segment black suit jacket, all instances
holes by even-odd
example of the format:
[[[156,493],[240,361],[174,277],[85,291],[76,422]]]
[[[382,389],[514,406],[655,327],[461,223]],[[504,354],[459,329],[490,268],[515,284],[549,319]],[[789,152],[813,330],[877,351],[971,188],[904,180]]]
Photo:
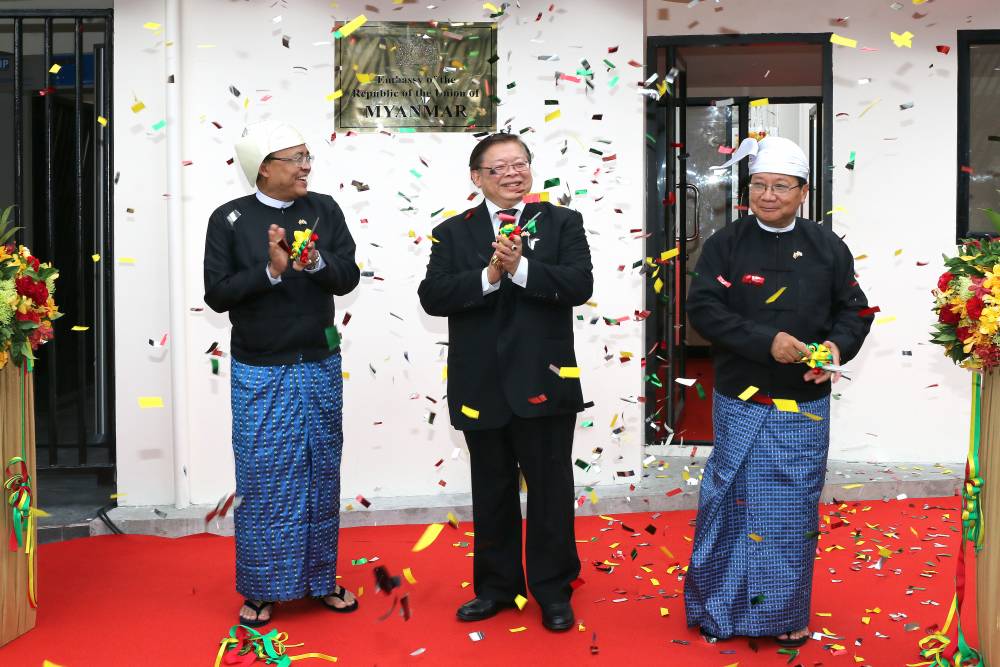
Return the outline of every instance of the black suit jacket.
[[[579,379],[561,378],[549,367],[576,367],[572,308],[589,300],[593,287],[591,257],[580,213],[546,203],[527,204],[519,221],[523,225],[535,217],[534,249],[524,242],[522,255],[529,260],[527,285],[523,289],[504,276],[499,290],[484,296],[481,276],[493,253],[494,231],[485,203],[438,225],[432,232],[435,239],[425,277],[418,290],[421,305],[429,315],[448,317],[449,339],[448,372],[448,402],[452,425],[459,430],[482,430],[503,427],[513,414],[526,418],[576,413],[582,410],[583,402]],[[480,412],[476,420],[462,413],[462,405]],[[528,400],[543,394],[547,400],[536,404]]]

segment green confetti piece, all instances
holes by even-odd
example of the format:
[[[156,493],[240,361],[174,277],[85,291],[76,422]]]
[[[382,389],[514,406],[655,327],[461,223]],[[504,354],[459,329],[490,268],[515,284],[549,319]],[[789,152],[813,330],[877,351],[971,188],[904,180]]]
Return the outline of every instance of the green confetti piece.
[[[751,606],[755,606],[764,602],[765,598],[765,594],[760,594],[751,598]]]
[[[167,120],[163,119],[153,125],[152,128],[155,132],[156,131],[163,129],[166,125],[166,121]]]
[[[469,58],[473,58],[478,57],[479,53],[480,53],[479,50],[473,50],[475,51],[470,51],[468,55]]]
[[[645,381],[649,382],[658,388],[662,388],[662,384],[657,376],[651,374],[646,376]]]
[[[701,383],[696,383],[695,388],[700,399],[704,400],[707,397]]]
[[[333,350],[339,348],[341,341],[341,337],[335,325],[325,329],[325,333],[328,346],[328,349]]]
[[[574,195],[586,195],[588,191],[585,189],[581,189],[583,190],[578,190],[574,191]]]
[[[352,565],[363,565],[369,562],[367,558],[361,558],[359,559],[352,559]]]
[[[445,208],[440,208],[429,215],[432,217],[432,218],[441,213],[444,209]]]
[[[545,180],[543,188],[544,189],[560,185],[560,178],[555,178]]]
[[[593,71],[588,69],[579,68],[576,70],[576,74],[580,76],[593,76]]]
[[[630,554],[632,560],[634,560],[637,558],[638,554],[637,548],[633,548]]]
[[[213,375],[219,375],[219,360],[215,358],[210,358],[211,366],[211,371]]]
[[[582,459],[576,459],[575,464],[576,466],[585,471],[588,471],[590,468],[590,464]]]
[[[422,175],[414,168],[410,168],[410,173],[416,178],[422,178]]]
[[[603,152],[599,150],[594,148],[589,148],[589,152],[599,155],[603,156]]]
[[[506,88],[508,89],[512,89],[516,86],[516,82],[511,82],[507,84]]]
[[[656,138],[651,134],[647,133],[645,136],[649,141],[655,144],[656,142]]]
[[[777,651],[777,653],[790,656],[786,664],[790,664],[795,661],[801,651],[797,649],[782,648]]]
[[[616,86],[619,80],[619,76],[615,75],[609,82],[607,87],[612,88]]]
[[[399,133],[414,133],[416,132],[415,128],[409,127],[405,127],[407,128],[398,128],[397,131]]]
[[[582,421],[581,427],[585,428],[589,428],[592,427],[594,422],[591,420],[587,420],[583,422]]]
[[[610,69],[614,69],[616,68],[615,64],[608,60],[609,59],[604,59],[603,61],[606,66]]]
[[[577,315],[576,318],[577,320],[582,321],[585,319],[583,315]]]

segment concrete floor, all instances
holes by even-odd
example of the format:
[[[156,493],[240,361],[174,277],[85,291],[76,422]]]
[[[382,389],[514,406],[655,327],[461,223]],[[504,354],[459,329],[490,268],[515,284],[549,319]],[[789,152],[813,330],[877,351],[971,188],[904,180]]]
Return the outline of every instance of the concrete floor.
[[[875,501],[903,497],[919,498],[952,496],[959,493],[964,476],[964,464],[877,464],[858,462],[830,462],[821,501]],[[627,484],[593,487],[599,502],[592,503],[586,488],[577,488],[577,497],[587,496],[587,500],[577,510],[577,515],[612,514],[643,511],[666,511],[696,508],[699,488],[697,482],[706,458],[657,457],[657,461],[642,471],[642,477],[635,477],[634,490]],[[471,495],[462,493],[412,497],[370,498],[371,507],[363,508],[353,501],[354,510],[341,512],[341,526],[401,524],[420,524],[446,521],[448,512],[453,512],[461,521],[471,520]],[[206,525],[203,518],[214,506],[200,505],[178,510],[172,506],[118,507],[108,514],[125,533],[156,535],[174,537],[203,532],[233,535],[232,515]],[[90,524],[90,535],[106,534],[110,531],[100,520],[92,520]],[[666,494],[680,488],[682,493]],[[691,479],[685,480],[685,471]]]

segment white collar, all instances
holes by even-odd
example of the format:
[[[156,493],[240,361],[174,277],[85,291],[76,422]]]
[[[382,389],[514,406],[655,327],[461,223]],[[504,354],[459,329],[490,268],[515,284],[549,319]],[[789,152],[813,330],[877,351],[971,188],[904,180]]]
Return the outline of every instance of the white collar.
[[[291,206],[295,201],[284,201],[273,198],[264,193],[259,190],[257,190],[255,194],[258,200],[265,205],[274,208],[281,209],[285,209]]]
[[[484,199],[491,221],[495,227],[499,227],[498,211],[506,210],[488,199]],[[525,207],[525,202],[522,200],[512,207],[510,207],[516,210],[515,221],[519,219]]]
[[[794,228],[797,220],[793,220],[791,224],[786,227],[782,228],[777,228],[768,226],[764,224],[758,219],[755,219],[762,230],[773,233],[782,233],[791,232]]]

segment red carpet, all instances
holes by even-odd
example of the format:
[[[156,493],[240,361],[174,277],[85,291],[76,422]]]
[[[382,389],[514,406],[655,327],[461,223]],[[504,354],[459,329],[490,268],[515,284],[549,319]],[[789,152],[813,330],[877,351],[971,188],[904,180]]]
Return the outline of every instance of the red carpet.
[[[423,525],[344,529],[341,535],[340,569],[343,584],[356,591],[364,586],[360,611],[350,615],[332,614],[309,600],[278,606],[274,626],[305,646],[289,649],[289,653],[321,652],[337,656],[341,665],[575,665],[579,664],[701,666],[800,665],[897,667],[919,661],[917,642],[929,627],[943,622],[951,599],[959,525],[958,498],[856,503],[841,508],[818,545],[811,628],[843,637],[809,642],[796,660],[779,654],[773,641],[738,639],[710,646],[684,625],[681,571],[670,567],[689,558],[692,512],[619,515],[638,535],[596,517],[579,518],[577,528],[585,583],[577,590],[573,605],[586,630],[554,635],[541,627],[538,606],[531,600],[523,612],[507,611],[483,623],[463,624],[454,620],[454,609],[473,595],[460,582],[471,579],[471,548],[453,544],[472,539],[447,527],[432,547],[415,555],[409,550],[423,531]],[[202,535],[179,539],[138,536],[106,536],[45,545],[40,550],[39,627],[0,650],[0,665],[38,667],[45,658],[63,667],[103,666],[212,666],[220,639],[228,633],[241,600],[233,590],[233,539]],[[395,575],[410,566],[417,583],[402,586],[410,594],[412,618],[405,622],[397,613],[380,623],[392,600],[374,592],[373,564],[351,565],[352,559],[377,557]],[[616,560],[624,564],[609,574],[595,570],[593,561]],[[881,545],[893,552],[880,569],[873,569]],[[847,648],[840,656],[825,648],[835,643]],[[484,632],[482,641],[471,642],[468,632]],[[974,615],[966,617],[966,629],[974,634]],[[302,660],[297,665],[328,665],[320,660]],[[823,506],[824,516],[838,511],[836,506]],[[599,654],[590,654],[594,632]],[[975,607],[971,591],[966,608]],[[652,523],[655,537],[643,530]],[[525,632],[508,632],[523,625]]]
[[[705,398],[700,398],[694,387],[684,389],[686,398],[684,410],[681,415],[676,428],[675,442],[679,443],[682,436],[686,442],[699,441],[712,442],[714,438],[712,426],[712,395],[714,384],[714,371],[711,358],[687,358],[685,373],[686,377],[695,379],[701,384]]]

